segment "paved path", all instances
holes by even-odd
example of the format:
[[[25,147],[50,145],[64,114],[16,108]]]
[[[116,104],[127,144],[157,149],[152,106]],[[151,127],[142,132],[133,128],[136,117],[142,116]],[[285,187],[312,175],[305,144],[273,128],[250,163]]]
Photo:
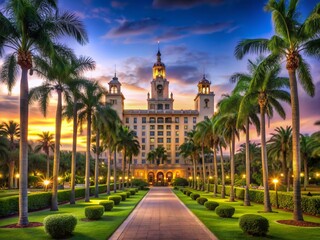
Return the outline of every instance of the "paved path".
[[[110,238],[112,240],[121,239],[128,240],[149,239],[156,240],[160,239],[171,240],[197,240],[195,239],[204,240],[217,239],[189,210],[175,195],[170,188],[160,187],[153,187],[127,219]]]

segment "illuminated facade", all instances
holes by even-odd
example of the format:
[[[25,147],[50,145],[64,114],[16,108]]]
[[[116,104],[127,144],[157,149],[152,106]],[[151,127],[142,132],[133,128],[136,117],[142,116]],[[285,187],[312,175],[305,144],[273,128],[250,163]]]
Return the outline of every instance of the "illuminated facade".
[[[173,93],[169,93],[169,82],[166,77],[166,69],[165,65],[161,60],[161,54],[158,49],[156,64],[155,62],[152,69],[151,94],[147,92],[147,109],[128,110],[124,109],[124,97],[121,91],[121,84],[116,76],[109,82],[109,90],[106,96],[106,102],[111,104],[120,117],[123,123],[136,132],[141,147],[139,155],[133,158],[132,167],[132,175],[137,178],[141,178],[153,182],[158,181],[162,182],[166,181],[170,182],[174,177],[183,177],[187,178],[190,174],[188,170],[191,166],[185,163],[185,160],[179,156],[179,147],[185,140],[189,131],[195,128],[196,124],[208,117],[210,118],[214,112],[214,93],[210,91],[210,82],[204,77],[198,82],[198,92],[194,100],[195,108],[191,110],[175,110],[173,106],[174,100]],[[147,161],[147,156],[148,152],[158,147],[162,146],[166,149],[167,159],[165,163],[151,164]],[[122,159],[121,153],[118,153],[117,162],[121,163]]]

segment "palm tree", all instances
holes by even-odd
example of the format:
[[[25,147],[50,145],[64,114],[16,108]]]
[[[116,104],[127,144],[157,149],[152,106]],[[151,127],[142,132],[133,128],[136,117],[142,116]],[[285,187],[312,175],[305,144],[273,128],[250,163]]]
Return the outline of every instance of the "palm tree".
[[[40,139],[36,141],[39,143],[39,144],[35,146],[35,152],[40,152],[38,151],[42,150],[45,152],[47,161],[47,169],[46,178],[48,179],[50,178],[50,174],[49,172],[50,164],[49,157],[50,149],[53,153],[54,149],[54,143],[53,138],[54,140],[54,135],[49,132],[42,132],[42,134],[37,134],[37,135]]]
[[[156,160],[157,158],[157,164],[164,164],[164,160],[165,162],[167,158],[166,149],[162,146],[158,146],[155,150]]]
[[[150,150],[152,151],[148,152],[147,157],[147,161],[148,161],[152,164],[154,164],[156,157],[156,155],[155,150]]]
[[[9,156],[9,153],[8,148],[9,144],[7,138],[0,135],[0,160],[7,160]]]
[[[258,110],[259,110],[257,106],[253,104],[246,103],[245,107],[246,107],[243,111],[239,112],[237,122],[238,125],[245,124],[246,145],[245,152],[246,159],[245,163],[246,167],[246,182],[244,200],[244,206],[250,206],[249,192],[250,180],[250,150],[249,146],[250,140],[249,132],[250,124],[254,124],[257,130],[258,135],[260,132],[260,124],[259,119],[257,116]],[[236,73],[231,76],[230,80],[232,83],[237,82],[237,83],[232,93],[238,93],[242,95],[242,96],[248,91],[250,83],[253,78],[254,70],[252,67],[250,59],[248,62],[248,67],[249,73]]]
[[[127,150],[128,154],[127,154],[129,158],[128,165],[128,170],[127,175],[129,179],[130,177],[130,166],[132,163],[132,158],[133,156],[137,156],[140,152],[140,144],[138,140],[137,141],[137,137],[136,134],[129,145]]]
[[[92,117],[98,112],[102,113],[101,108],[101,102],[104,95],[105,90],[96,82],[92,83],[87,85],[83,92],[80,93],[81,105],[79,112],[79,123],[81,127],[84,120],[87,122],[87,129],[86,152],[86,157],[85,180],[85,202],[90,202],[90,162],[91,154],[90,156],[91,138]]]
[[[58,11],[56,0],[48,0],[36,1],[26,0],[22,1],[8,0],[5,5],[3,11],[0,12],[0,25],[2,26],[0,30],[0,57],[3,53],[5,47],[13,50],[5,59],[2,69],[1,76],[7,85],[10,92],[15,84],[18,71],[17,65],[19,65],[21,70],[20,93],[20,125],[21,135],[20,142],[19,171],[20,175],[19,180],[19,226],[28,226],[28,188],[28,141],[28,70],[32,75],[32,68],[33,64],[32,59],[36,54],[43,55],[50,55],[61,46],[55,41],[62,36],[70,36],[75,38],[80,44],[84,44],[89,40],[82,24],[75,15],[65,11],[61,16]]]
[[[4,122],[3,121],[2,126],[0,130],[0,135],[7,137],[9,144],[8,150],[9,150],[9,160],[8,164],[9,170],[9,188],[13,188],[14,182],[14,172],[16,159],[10,153],[12,153],[16,150],[17,146],[17,142],[19,141],[20,133],[20,128],[19,124],[13,121],[9,121],[8,123]]]
[[[268,164],[266,144],[265,117],[266,113],[269,118],[272,118],[274,109],[284,120],[286,115],[284,110],[279,101],[280,100],[285,102],[290,103],[290,94],[282,89],[289,87],[289,81],[287,78],[277,77],[281,70],[280,65],[278,64],[266,67],[263,60],[257,64],[251,63],[254,73],[254,77],[251,82],[248,92],[244,96],[240,106],[239,112],[242,112],[248,102],[250,103],[255,102],[259,104],[260,110],[260,118],[261,140],[261,151],[262,169],[263,175],[264,197],[264,210],[267,212],[272,212],[269,192],[268,180]]]
[[[292,128],[290,126],[286,126],[286,128],[281,127],[277,127],[275,130],[276,133],[271,133],[271,137],[268,143],[270,143],[268,154],[269,155],[275,155],[280,158],[282,169],[283,175],[284,173],[285,184],[287,187],[287,192],[289,192],[290,188],[290,178],[288,162],[287,162],[291,148],[291,146]]]
[[[282,0],[269,0],[265,7],[267,11],[271,12],[275,31],[275,35],[268,39],[261,39],[243,40],[237,46],[235,52],[236,58],[241,59],[246,53],[252,53],[271,52],[268,63],[285,59],[286,61],[286,67],[290,81],[290,86],[292,114],[292,148],[293,176],[294,209],[293,216],[294,220],[303,221],[301,202],[301,194],[300,173],[301,169],[300,150],[300,139],[299,141],[300,127],[299,98],[297,84],[297,73],[300,82],[303,88],[309,95],[314,96],[315,92],[309,65],[303,57],[303,55],[319,57],[319,32],[320,18],[318,17],[320,6],[319,2],[310,14],[302,23],[299,20],[300,15],[298,11],[298,0],[290,0],[289,4]]]

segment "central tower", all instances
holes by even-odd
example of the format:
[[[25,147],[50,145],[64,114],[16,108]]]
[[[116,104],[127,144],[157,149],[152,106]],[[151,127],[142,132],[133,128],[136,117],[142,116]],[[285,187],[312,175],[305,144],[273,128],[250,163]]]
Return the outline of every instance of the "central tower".
[[[150,98],[150,93],[148,93],[148,110],[172,110],[173,108],[173,94],[169,95],[169,83],[166,78],[166,70],[165,65],[161,60],[161,54],[159,48],[156,57],[157,55],[157,61],[154,63],[153,68],[153,78],[151,82],[151,96]]]

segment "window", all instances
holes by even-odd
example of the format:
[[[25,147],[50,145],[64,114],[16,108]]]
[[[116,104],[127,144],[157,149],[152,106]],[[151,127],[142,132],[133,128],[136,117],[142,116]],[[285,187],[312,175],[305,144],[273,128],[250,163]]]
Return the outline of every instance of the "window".
[[[134,125],[134,130],[137,130],[137,125]]]
[[[171,150],[171,145],[169,144],[166,145],[166,150],[169,151]],[[169,155],[169,154],[168,153],[168,155]]]
[[[141,156],[142,154],[142,157],[145,157],[145,152],[142,152]]]
[[[179,164],[179,159],[175,159],[175,163],[178,164]]]
[[[145,131],[143,131],[142,134],[142,136],[145,136]]]
[[[195,125],[197,118],[196,117],[193,117],[193,122]]]
[[[158,136],[163,136],[163,131],[158,131]]]
[[[179,131],[175,131],[175,136],[179,136]]]
[[[149,108],[154,110],[155,109],[155,105],[153,104],[152,104],[149,106],[151,107]]]
[[[184,127],[185,130],[188,130],[188,126],[186,124]]]
[[[115,99],[110,99],[110,104],[112,105],[117,104],[117,100]]]
[[[143,150],[145,150],[145,145],[142,145],[141,148]]]
[[[137,119],[138,118],[134,117],[134,123],[137,123]]]
[[[171,131],[167,131],[167,135],[166,133],[167,136],[171,136]]]
[[[184,123],[188,123],[188,117],[184,117]]]
[[[155,125],[150,125],[150,130],[154,130],[155,129]]]
[[[149,121],[151,122],[149,123],[155,123],[155,118],[154,117],[150,117]]]
[[[145,130],[146,128],[146,126],[144,125],[142,125],[142,130]]]
[[[204,119],[207,120],[209,119],[208,116],[204,116]]]
[[[163,130],[163,125],[159,125],[158,128],[158,130]]]
[[[157,104],[157,109],[159,110],[163,110],[163,104]]]
[[[179,152],[176,152],[175,155],[177,157],[179,157]]]
[[[179,130],[179,125],[175,125],[175,129],[178,130]]]
[[[171,143],[171,138],[167,138],[166,142],[169,143]]]
[[[169,104],[165,104],[165,109],[170,109],[170,105]]]
[[[151,137],[150,140],[151,143],[154,143],[155,139],[154,137]]]
[[[158,117],[157,119],[157,123],[164,123],[164,121],[163,117]]]
[[[165,123],[171,123],[172,122],[172,118],[170,117],[166,117],[165,119]]]
[[[188,136],[188,132],[186,131],[184,131],[184,136]]]
[[[150,150],[154,150],[155,146],[154,148],[154,145],[150,145]]]
[[[175,151],[178,151],[179,149],[179,145],[175,145]]]
[[[118,92],[117,90],[117,87],[113,85],[113,87],[112,85],[110,91],[113,95],[114,94]]]
[[[204,99],[205,104],[205,108],[208,108],[209,99]]]
[[[179,138],[175,138],[175,143],[179,143]]]
[[[129,122],[129,118],[126,118],[125,122],[128,124]]]
[[[150,131],[150,136],[154,136],[155,134],[155,132],[154,131]]]
[[[179,117],[175,117],[175,123],[179,123]]]
[[[138,162],[137,159],[134,159],[134,165],[137,165]]]
[[[158,143],[163,143],[163,138],[158,138]]]
[[[171,125],[167,125],[166,128],[167,130],[171,130]]]
[[[145,138],[142,138],[142,143],[145,143]]]
[[[146,160],[144,159],[142,159],[142,164],[145,164],[146,162]]]
[[[146,117],[142,117],[142,123],[146,123]]]

